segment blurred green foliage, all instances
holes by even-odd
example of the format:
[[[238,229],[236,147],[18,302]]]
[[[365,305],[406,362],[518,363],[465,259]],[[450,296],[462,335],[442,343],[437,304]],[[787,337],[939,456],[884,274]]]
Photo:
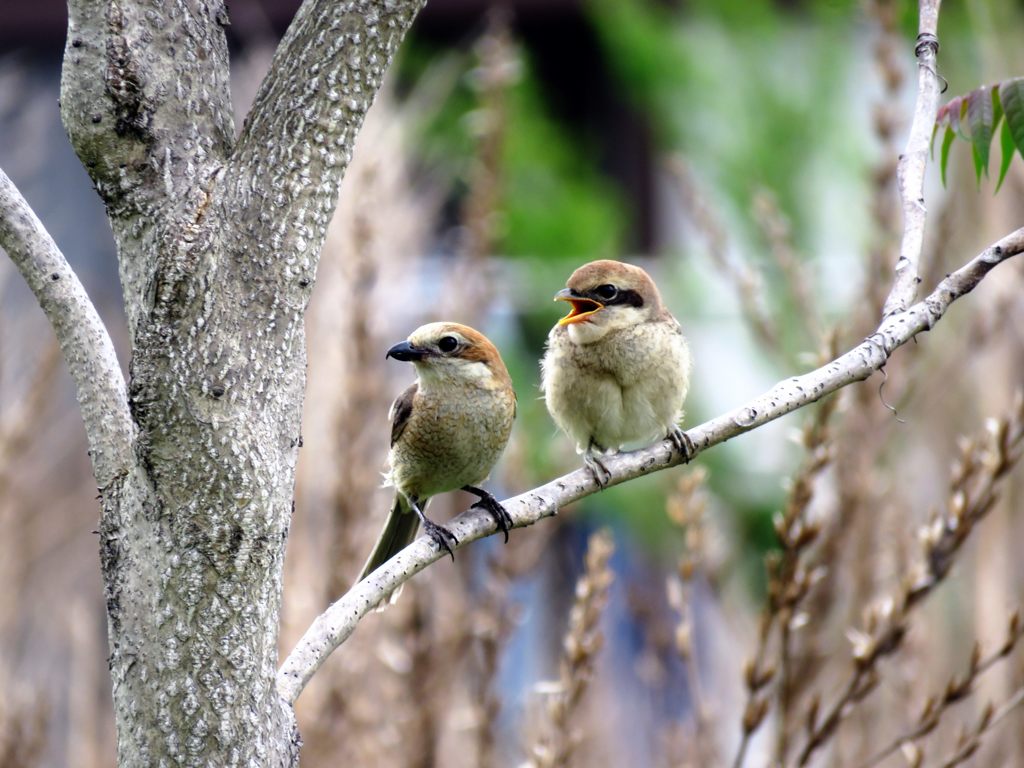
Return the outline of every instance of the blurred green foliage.
[[[847,111],[849,94],[844,82],[848,74],[848,60],[837,54],[837,42],[848,35],[853,3],[827,3],[831,13],[785,16],[766,2],[697,3],[685,13],[671,10],[652,0],[591,0],[589,13],[624,93],[651,117],[663,151],[679,152],[714,183],[735,207],[745,211],[754,192],[761,187],[771,189],[793,221],[797,244],[806,248],[809,219],[817,212],[807,201],[812,193],[807,184],[808,169],[825,153],[841,165],[863,160],[863,144],[851,136]]]
[[[500,220],[495,251],[506,256],[537,256],[574,262],[595,258],[619,255],[627,218],[619,194],[613,184],[596,170],[593,149],[571,134],[551,116],[530,64],[528,52],[522,52],[519,77],[504,95],[505,122],[500,185]],[[417,144],[422,159],[435,174],[441,169],[451,174],[456,202],[465,194],[469,167],[477,153],[475,144],[480,100],[473,84],[472,70],[476,63],[470,54],[463,57],[465,75],[458,80],[445,103],[424,122]],[[404,71],[412,69],[411,63],[432,61],[432,51],[413,38],[405,48]]]

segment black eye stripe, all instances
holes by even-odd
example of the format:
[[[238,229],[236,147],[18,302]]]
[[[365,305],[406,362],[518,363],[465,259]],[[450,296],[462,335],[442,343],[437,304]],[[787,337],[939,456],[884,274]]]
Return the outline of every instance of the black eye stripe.
[[[613,303],[620,304],[625,304],[637,308],[644,307],[644,301],[642,297],[637,291],[631,290],[620,290],[618,295]]]
[[[620,305],[627,305],[636,308],[640,308],[644,306],[644,301],[641,295],[637,291],[630,289],[619,289],[616,295],[610,299],[602,299],[595,289],[588,293],[597,301],[607,306]]]

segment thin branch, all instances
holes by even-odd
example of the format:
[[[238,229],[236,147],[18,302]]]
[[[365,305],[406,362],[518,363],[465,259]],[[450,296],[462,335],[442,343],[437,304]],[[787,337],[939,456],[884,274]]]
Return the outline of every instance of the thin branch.
[[[751,206],[754,220],[760,229],[769,247],[769,251],[785,280],[785,284],[804,331],[816,344],[820,342],[820,330],[823,325],[817,299],[812,289],[808,266],[800,257],[794,245],[791,224],[781,209],[775,196],[769,188],[762,188],[755,192]]]
[[[60,360],[59,345],[51,340],[46,346],[22,394],[13,404],[5,404],[6,412],[0,415],[0,498],[4,495],[6,481],[12,469],[11,458],[23,451],[26,444],[33,435],[39,418],[52,396],[53,385]]]
[[[667,601],[678,617],[673,640],[673,645],[684,666],[688,690],[692,703],[694,753],[699,765],[720,765],[721,761],[715,740],[712,710],[701,680],[701,673],[695,641],[695,577],[699,574],[707,578],[705,537],[706,490],[707,470],[701,466],[696,466],[680,476],[675,492],[665,501],[668,518],[683,532],[685,547],[677,565],[675,577],[668,580],[666,585]]]
[[[924,204],[924,180],[930,142],[938,108],[940,88],[936,62],[938,49],[937,26],[941,0],[919,0],[919,31],[915,53],[918,63],[918,93],[912,122],[905,149],[899,160],[897,171],[898,183],[904,216],[903,235],[892,288],[883,306],[883,316],[887,317],[907,308],[914,299],[920,279],[919,270],[927,211]]]
[[[806,456],[794,478],[784,512],[775,517],[774,526],[781,550],[765,557],[768,578],[767,599],[761,613],[757,645],[752,657],[744,663],[744,682],[747,689],[747,699],[741,723],[742,735],[733,763],[733,768],[743,766],[752,737],[768,715],[773,700],[778,706],[778,733],[774,765],[784,765],[788,747],[788,741],[793,729],[792,714],[795,697],[793,670],[792,628],[799,615],[804,614],[803,604],[819,578],[820,568],[808,566],[805,556],[820,534],[822,526],[809,518],[808,511],[814,495],[815,480],[832,462],[832,454],[829,448],[829,422],[839,400],[834,398],[823,403],[803,431],[801,440]],[[769,645],[777,627],[779,639],[774,658],[769,659]],[[774,683],[774,697],[766,688]]]
[[[952,677],[947,683],[942,693],[931,696],[927,699],[916,724],[908,731],[898,736],[863,763],[861,768],[874,768],[896,752],[916,742],[936,730],[944,714],[954,705],[967,699],[976,689],[976,683],[981,675],[1011,654],[1024,632],[1024,624],[1018,611],[1013,611],[1008,622],[1007,637],[999,647],[984,658],[980,656],[980,646],[976,643],[973,648],[967,672],[960,678]]]
[[[880,99],[874,103],[872,123],[880,154],[873,164],[870,174],[871,184],[870,210],[873,232],[867,252],[866,272],[863,289],[865,300],[860,308],[860,320],[866,313],[870,323],[882,315],[882,309],[888,294],[892,289],[893,252],[897,251],[902,231],[897,178],[898,159],[900,155],[896,135],[904,133],[905,111],[904,86],[906,78],[904,70],[905,41],[899,27],[899,0],[870,0],[865,7],[877,26],[873,52],[881,89]]]
[[[79,280],[40,221],[7,175],[0,169],[0,247],[4,248],[31,288],[54,330],[77,389],[77,396],[85,425],[95,477],[102,490],[131,465],[134,427],[129,411],[125,384],[109,334]]]
[[[814,371],[784,380],[745,405],[687,431],[697,453],[788,414],[854,382],[864,380],[883,366],[895,350],[939,321],[953,301],[971,291],[996,264],[1024,251],[1024,227],[999,240],[942,281],[926,299],[884,320],[874,333],[854,348]],[[429,537],[421,537],[339,599],[314,621],[278,671],[278,692],[292,704],[321,664],[352,632],[362,617],[404,582],[443,556]],[[502,503],[520,528],[557,513],[558,509],[600,490],[591,473],[582,468]],[[683,458],[667,440],[646,448],[606,459],[613,485],[684,463]],[[458,538],[460,547],[497,531],[492,517],[480,509],[461,514],[448,526]]]
[[[944,761],[941,768],[952,768],[968,760],[977,750],[981,745],[981,739],[985,734],[1009,715],[1019,706],[1024,705],[1024,687],[1019,687],[1012,695],[997,708],[990,704],[984,709],[973,731],[962,738],[955,752]]]

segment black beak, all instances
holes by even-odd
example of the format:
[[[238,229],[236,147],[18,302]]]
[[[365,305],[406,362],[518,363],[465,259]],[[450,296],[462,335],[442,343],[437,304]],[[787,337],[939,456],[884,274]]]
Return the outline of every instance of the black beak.
[[[575,299],[584,299],[586,298],[577,293],[573,290],[569,288],[565,288],[555,293],[554,300],[558,300],[567,301]]]
[[[423,359],[427,353],[425,350],[419,349],[413,346],[407,341],[403,341],[391,347],[386,354],[386,358],[393,358],[400,361],[404,361],[415,362]]]

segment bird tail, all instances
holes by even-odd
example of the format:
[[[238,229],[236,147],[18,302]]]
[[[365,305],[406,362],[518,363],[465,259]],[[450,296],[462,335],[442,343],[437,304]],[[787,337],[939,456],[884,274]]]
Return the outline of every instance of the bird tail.
[[[403,549],[415,539],[419,528],[419,519],[401,493],[396,493],[395,499],[383,529],[357,580],[361,581],[386,561]],[[381,605],[386,605],[394,602],[397,598],[400,590],[395,590]]]

